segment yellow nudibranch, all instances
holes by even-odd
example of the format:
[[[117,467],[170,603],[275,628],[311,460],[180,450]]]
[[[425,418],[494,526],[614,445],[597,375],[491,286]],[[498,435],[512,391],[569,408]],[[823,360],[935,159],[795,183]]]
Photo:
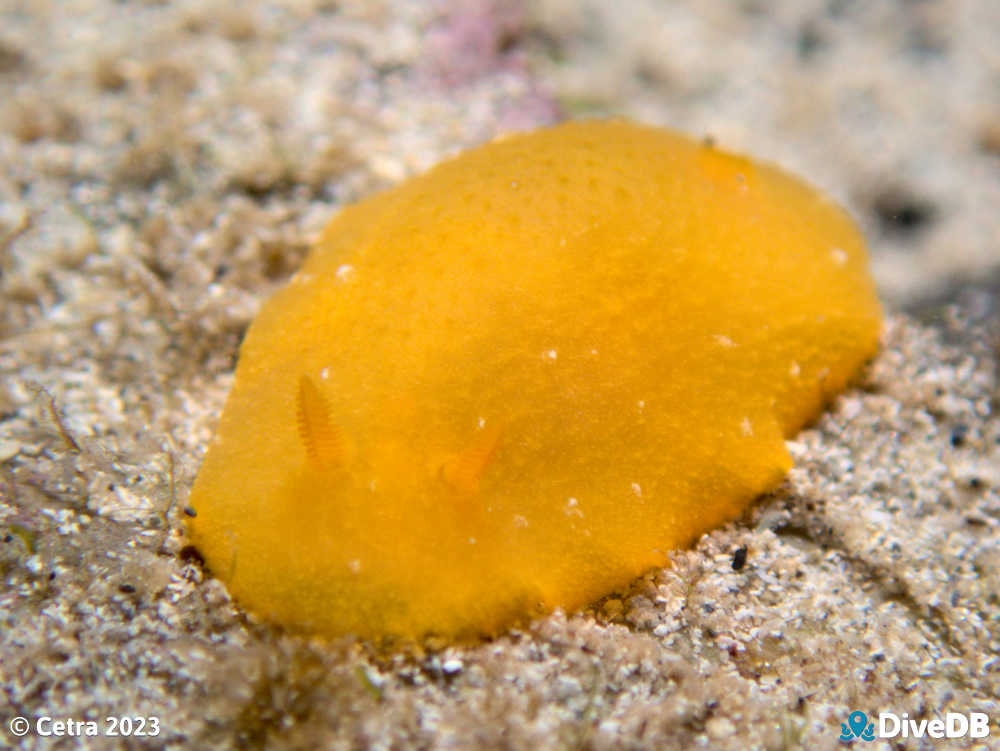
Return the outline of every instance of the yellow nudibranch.
[[[264,305],[243,341],[231,394],[192,490],[190,538],[239,603],[266,620],[328,636],[459,638],[491,634],[527,616],[582,607],[668,562],[667,553],[744,511],[755,498],[779,485],[792,463],[783,442],[819,413],[877,349],[881,315],[862,237],[844,211],[785,172],[666,130],[617,121],[584,121],[508,137],[470,150],[405,183],[344,209],[330,222],[298,274]]]

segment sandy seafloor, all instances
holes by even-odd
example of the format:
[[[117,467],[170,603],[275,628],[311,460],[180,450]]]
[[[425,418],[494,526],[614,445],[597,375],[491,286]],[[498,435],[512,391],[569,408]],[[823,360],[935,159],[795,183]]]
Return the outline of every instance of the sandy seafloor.
[[[297,0],[269,3],[3,0],[0,4],[0,627],[0,748],[409,748],[658,749],[839,748],[840,725],[854,709],[932,719],[950,712],[990,712],[993,732],[976,747],[1000,748],[1000,426],[996,414],[1000,253],[1000,5],[992,0],[803,0],[444,2]],[[205,575],[180,534],[186,497],[230,383],[239,340],[260,302],[289,276],[335,207],[397,182],[449,154],[503,132],[576,116],[613,114],[674,126],[776,161],[825,189],[849,208],[870,238],[874,270],[889,311],[882,352],[855,388],[789,445],[797,463],[785,485],[746,516],[674,555],[674,564],[583,613],[554,615],[481,645],[378,657],[362,644],[312,641],[255,623],[233,606],[223,585]],[[102,721],[108,715],[157,716],[157,739],[14,738],[8,721],[43,716]],[[913,740],[859,744],[866,748],[962,748],[973,742]],[[734,570],[734,552],[746,546],[746,565]]]

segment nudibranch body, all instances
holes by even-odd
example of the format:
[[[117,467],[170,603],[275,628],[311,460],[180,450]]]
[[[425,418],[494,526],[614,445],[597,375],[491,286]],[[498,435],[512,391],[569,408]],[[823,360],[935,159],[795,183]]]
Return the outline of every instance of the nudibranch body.
[[[459,637],[491,633],[527,615],[581,607],[667,561],[667,553],[741,513],[754,498],[778,485],[792,464],[783,441],[815,416],[876,350],[881,316],[862,238],[843,210],[784,172],[668,131],[619,121],[571,123],[507,138],[470,150],[399,186],[344,209],[332,220],[295,278],[264,305],[242,344],[235,382],[192,492],[190,534],[208,564],[244,606],[266,619],[326,635]]]

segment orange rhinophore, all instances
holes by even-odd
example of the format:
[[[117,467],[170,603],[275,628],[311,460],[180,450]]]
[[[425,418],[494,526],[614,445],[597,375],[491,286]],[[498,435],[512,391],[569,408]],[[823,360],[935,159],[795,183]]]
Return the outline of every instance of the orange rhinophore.
[[[496,427],[484,427],[475,436],[464,450],[445,461],[441,466],[441,476],[453,489],[462,494],[471,495],[478,492],[481,476],[496,448],[500,437],[500,430]]]
[[[346,464],[347,454],[344,438],[331,422],[328,404],[312,379],[303,374],[299,380],[296,407],[296,416],[301,440],[309,459],[324,467],[331,468],[341,467]]]

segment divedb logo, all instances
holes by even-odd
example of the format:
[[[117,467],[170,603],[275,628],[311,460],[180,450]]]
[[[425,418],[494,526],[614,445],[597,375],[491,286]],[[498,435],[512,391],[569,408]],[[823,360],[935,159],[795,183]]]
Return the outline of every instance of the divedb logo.
[[[943,719],[910,719],[907,713],[899,715],[889,712],[879,713],[877,723],[869,721],[865,713],[857,710],[852,712],[845,723],[841,723],[840,741],[847,743],[856,740],[871,741],[877,738],[885,739],[904,738],[922,738],[926,737],[934,739],[970,737],[975,739],[988,737],[990,733],[990,717],[985,713],[980,712],[958,713],[948,712]]]

